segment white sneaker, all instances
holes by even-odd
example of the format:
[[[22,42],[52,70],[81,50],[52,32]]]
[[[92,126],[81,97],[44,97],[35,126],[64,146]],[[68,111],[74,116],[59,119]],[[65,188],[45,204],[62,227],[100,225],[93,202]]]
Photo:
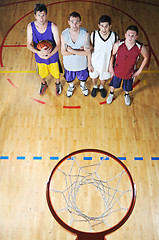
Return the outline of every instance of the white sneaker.
[[[131,103],[129,94],[125,94],[124,96],[125,100],[125,104],[128,106],[130,106]]]
[[[70,84],[69,87],[67,91],[67,97],[71,97],[73,94],[73,92],[75,88],[74,84],[73,87],[70,87]]]
[[[107,100],[107,104],[111,104],[113,100],[114,94],[109,93]]]
[[[82,89],[82,92],[84,96],[88,96],[88,90],[85,84],[85,82],[83,86],[80,84],[80,88]]]

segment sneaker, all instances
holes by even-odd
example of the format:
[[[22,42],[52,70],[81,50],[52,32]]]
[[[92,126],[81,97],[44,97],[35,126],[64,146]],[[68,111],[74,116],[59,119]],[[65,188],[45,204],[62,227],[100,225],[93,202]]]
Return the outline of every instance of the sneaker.
[[[85,84],[85,82],[83,86],[80,84],[80,88],[82,89],[82,92],[84,96],[88,96],[88,90]]]
[[[98,88],[95,88],[93,87],[91,94],[92,97],[96,97],[98,90]]]
[[[111,104],[113,100],[114,95],[115,94],[109,93],[107,100],[107,104]]]
[[[40,95],[44,95],[45,92],[48,86],[46,81],[45,80],[45,84],[41,83],[40,92],[39,90]]]
[[[105,98],[107,93],[105,89],[106,88],[102,88],[101,90],[100,88],[101,97],[104,98]]]
[[[130,106],[131,103],[129,94],[124,94],[125,102],[126,105],[129,106]]]
[[[75,88],[74,84],[73,87],[70,87],[70,85],[67,91],[67,97],[71,97],[73,94],[73,92]]]
[[[62,88],[61,83],[57,83],[59,84],[55,83],[56,87],[56,95],[60,95],[62,91]]]

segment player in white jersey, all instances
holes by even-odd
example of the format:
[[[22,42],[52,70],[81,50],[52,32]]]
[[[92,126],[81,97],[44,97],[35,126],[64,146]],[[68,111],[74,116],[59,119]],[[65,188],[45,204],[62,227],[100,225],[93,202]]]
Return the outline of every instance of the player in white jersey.
[[[111,75],[108,70],[109,69],[109,65],[112,49],[114,44],[117,40],[117,36],[116,33],[111,31],[111,19],[108,15],[104,15],[99,18],[99,22],[98,24],[99,30],[97,30],[91,33],[92,52],[91,56],[89,56],[88,60],[90,65],[92,65],[91,70],[90,68],[89,74],[92,79],[93,84],[93,88],[91,94],[92,98],[96,96],[98,91],[100,91],[101,95],[101,97],[105,98],[106,96],[106,91],[104,87],[106,80],[110,78],[112,76]],[[100,83],[99,90],[97,84],[98,78],[99,76]]]

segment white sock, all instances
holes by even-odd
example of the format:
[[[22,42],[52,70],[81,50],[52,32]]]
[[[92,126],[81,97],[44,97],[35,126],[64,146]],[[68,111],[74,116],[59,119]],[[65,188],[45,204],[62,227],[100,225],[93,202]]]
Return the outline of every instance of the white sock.
[[[98,88],[98,86],[96,85],[94,86],[92,87],[94,88]]]
[[[83,86],[85,85],[85,82],[81,81],[80,80],[80,85]]]
[[[100,89],[103,89],[104,88],[101,84],[100,87]]]
[[[70,84],[69,82],[69,85],[72,89],[74,86],[73,82],[72,81]]]

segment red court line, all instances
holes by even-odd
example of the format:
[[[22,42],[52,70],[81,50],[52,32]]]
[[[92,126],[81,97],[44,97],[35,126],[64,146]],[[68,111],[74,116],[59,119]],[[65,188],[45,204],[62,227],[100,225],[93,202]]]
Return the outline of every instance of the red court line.
[[[106,101],[102,101],[104,102],[100,102],[100,105],[106,104]]]
[[[3,47],[27,47],[27,45],[3,45]]]
[[[12,5],[22,3],[36,1],[34,0],[24,0],[26,1],[14,2],[1,5],[0,6],[1,7]]]
[[[138,79],[133,85],[133,88],[137,86],[140,82],[142,80]]]
[[[17,86],[15,86],[15,85],[9,78],[7,79],[10,84],[15,88],[17,88]]]
[[[3,67],[2,55],[2,51],[3,49],[4,43],[9,33],[14,27],[14,26],[22,20],[27,16],[33,12],[34,11],[32,11],[28,13],[22,17],[16,22],[13,24],[6,34],[2,42],[0,49],[0,59],[1,67]]]
[[[46,104],[46,102],[33,98],[30,98],[34,101],[42,104]]]
[[[82,107],[80,106],[63,106],[64,109],[80,109]]]
[[[147,4],[150,5],[155,6],[159,6],[159,4],[151,3],[142,1],[134,0],[126,0],[129,1],[139,3]]]

